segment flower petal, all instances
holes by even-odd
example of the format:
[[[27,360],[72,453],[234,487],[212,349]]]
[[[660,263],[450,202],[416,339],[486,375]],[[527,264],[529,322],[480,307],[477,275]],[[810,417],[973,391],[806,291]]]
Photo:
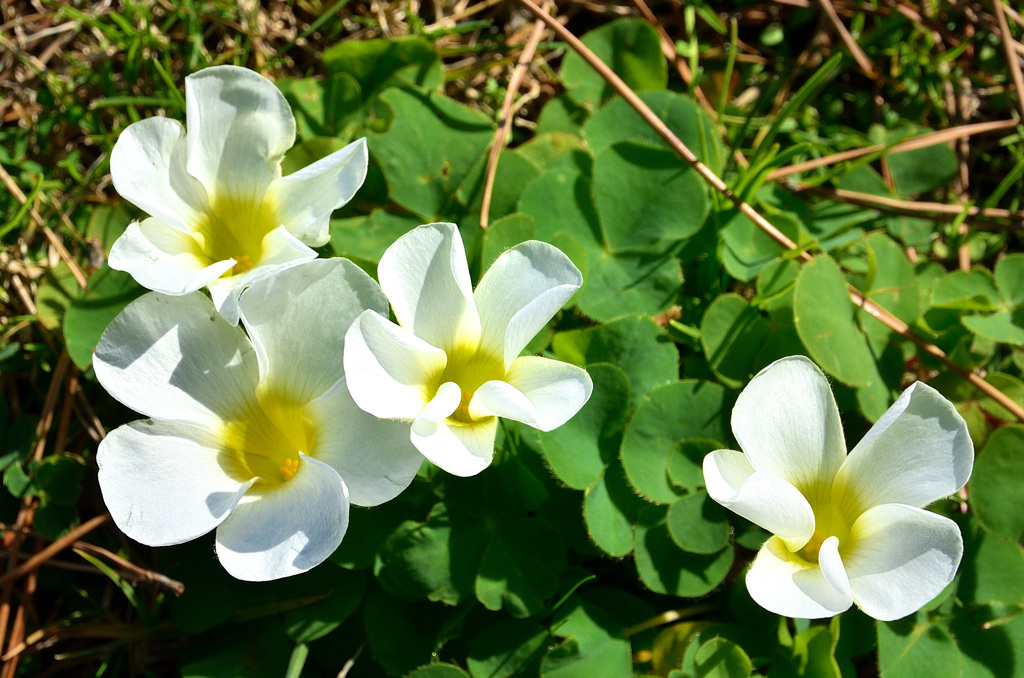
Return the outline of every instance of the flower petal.
[[[434,376],[441,373],[447,362],[447,354],[373,311],[365,311],[354,321],[345,336],[344,365],[349,391],[360,408],[378,417],[412,420],[416,419],[432,397],[427,391],[427,385]]]
[[[480,337],[480,320],[473,297],[472,286],[463,243],[457,227],[449,223],[435,223],[421,226],[400,237],[383,255],[378,266],[378,280],[392,307],[399,324],[430,344],[448,352],[458,345],[476,348]]]
[[[219,461],[220,447],[218,439],[204,429],[185,424],[148,420],[141,420],[122,426],[109,433],[99,446],[97,454],[100,488],[106,505],[119,529],[132,539],[152,547],[183,543],[205,534],[219,525],[249,488],[253,481],[244,482],[229,475]]]
[[[344,376],[343,353],[345,333],[358,315],[369,308],[383,314],[387,312],[387,302],[376,283],[361,269],[347,259],[333,258],[305,262],[299,265],[277,269],[253,281],[239,297],[241,318],[255,347],[260,366],[261,386],[280,391],[300,403],[307,403],[322,395]]]
[[[761,548],[746,577],[747,588],[754,601],[771,612],[790,617],[811,619],[834,616],[848,609],[852,603],[851,597],[836,590],[826,579],[820,567],[804,562],[789,552],[780,538],[772,537]]]
[[[325,463],[300,453],[300,466],[294,477],[278,486],[260,491],[258,486],[249,492],[217,530],[216,549],[222,565],[234,577],[248,581],[269,581],[305,572],[326,560],[340,544],[348,526],[349,518],[348,492],[345,483],[337,472]]]
[[[856,604],[868,615],[882,621],[891,621],[911,614],[939,594],[953,579],[963,554],[963,543],[959,528],[953,521],[920,508],[898,504],[886,504],[873,507],[859,517],[851,532],[851,546],[844,549],[844,559]]]
[[[839,413],[827,380],[815,363],[802,356],[791,356],[772,363],[752,379],[739,396],[732,412],[733,433],[754,469],[770,473],[784,479],[802,491],[808,498],[822,486],[826,489],[847,455]]]
[[[540,357],[521,357],[514,361],[504,381],[489,381],[477,389],[470,404],[470,415],[476,417],[489,414],[516,420],[543,431],[549,431],[560,426],[573,417],[588,400],[593,389],[593,383],[588,373],[579,367],[558,361]]]
[[[114,398],[134,410],[158,419],[191,423],[211,428],[233,418],[254,404],[258,375],[257,360],[251,344],[240,328],[232,328],[215,311],[206,297],[199,292],[175,298],[150,292],[131,303],[107,326],[94,352],[93,363],[97,379]]]
[[[360,139],[294,173],[275,180],[268,189],[268,194],[277,206],[279,218],[292,234],[308,245],[316,247],[324,245],[329,241],[329,221],[332,211],[350,201],[365,179],[368,163],[365,139]]]
[[[755,471],[744,454],[731,450],[718,450],[706,455],[703,462],[703,471],[707,492],[716,502],[778,536],[790,550],[798,550],[803,547],[814,533],[815,521],[813,510],[805,497],[795,487],[785,480],[767,472]]]
[[[191,235],[168,225],[154,218],[149,218],[140,223],[131,223],[111,248],[108,263],[112,269],[128,272],[142,287],[170,295],[185,295],[200,289],[214,282],[237,263],[231,259],[207,265],[203,259],[196,254],[196,243]]]
[[[425,405],[412,424],[413,430],[424,436],[432,435],[438,423],[453,415],[461,402],[462,394],[460,387],[455,382],[444,382],[438,389],[434,397]]]
[[[185,164],[187,147],[185,129],[178,121],[161,117],[154,117],[132,123],[120,135],[111,152],[110,161],[111,180],[120,195],[153,217],[182,232],[190,232],[197,225],[208,208],[206,192],[202,184],[187,172]]]
[[[231,66],[217,66],[204,69],[185,78],[188,158],[187,171],[205,186],[212,201],[215,192],[226,191],[232,195],[255,202],[262,198],[268,185],[280,175],[280,160],[295,141],[295,122],[288,104],[283,95],[271,82],[249,69]]]
[[[955,493],[965,485],[972,471],[974,455],[973,445],[964,420],[949,401],[927,384],[917,382],[906,390],[854,448],[837,476],[837,485],[843,486],[855,496],[861,510],[881,504],[897,503],[923,507],[937,499]]]
[[[819,548],[818,562],[824,577],[834,590],[843,595],[852,597],[852,588],[839,549],[839,539],[834,535],[824,540]]]
[[[263,256],[253,268],[241,274],[218,279],[209,286],[211,296],[217,309],[233,326],[239,322],[238,298],[250,283],[281,268],[296,265],[317,258],[317,253],[305,245],[281,226],[268,233],[263,240]]]
[[[527,241],[500,255],[483,277],[474,294],[482,326],[481,345],[492,354],[504,357],[506,368],[510,367],[530,340],[542,329],[582,284],[582,276],[566,255],[554,246],[538,241]]]
[[[475,475],[488,467],[493,456],[495,438],[497,427],[497,419],[492,417],[472,424],[451,424],[446,420],[442,420],[431,426],[427,426],[424,420],[418,420],[411,432],[411,440],[418,450],[430,461],[440,468],[454,475],[464,477]]]
[[[378,419],[360,409],[352,399],[344,378],[325,394],[307,406],[306,412],[318,425],[317,445],[315,451],[315,457],[337,470],[350,489],[350,503],[361,506],[374,506],[391,500],[409,486],[423,462],[423,457],[411,443],[408,423]]]

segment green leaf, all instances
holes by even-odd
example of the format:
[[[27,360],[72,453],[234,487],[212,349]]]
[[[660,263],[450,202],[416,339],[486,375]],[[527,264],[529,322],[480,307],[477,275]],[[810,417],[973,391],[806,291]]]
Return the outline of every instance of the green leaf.
[[[322,59],[328,71],[333,74],[345,74],[356,81],[364,95],[396,85],[413,85],[426,89],[438,89],[443,82],[443,67],[440,60],[429,41],[419,36],[409,36],[400,38],[365,40],[345,40],[324,51]]]
[[[701,645],[696,654],[695,661],[695,678],[749,678],[753,668],[750,660],[742,648],[727,639],[719,637],[709,640]]]
[[[374,657],[390,674],[403,676],[413,670],[430,662],[454,626],[460,623],[469,608],[424,603],[414,604],[406,603],[389,595],[379,587],[372,587],[368,593],[363,607],[366,636]]]
[[[592,678],[597,675],[606,678],[626,678],[632,675],[632,660],[630,642],[623,636],[621,627],[609,613],[593,604],[574,597],[557,611],[551,625],[553,633],[567,639],[563,643],[549,650],[541,662],[540,674],[541,678]]]
[[[720,172],[726,158],[726,153],[714,124],[692,97],[675,92],[662,90],[641,93],[640,97],[677,137],[706,165]],[[656,146],[668,151],[672,150],[657,132],[625,101],[615,97],[597,112],[584,124],[583,133],[589,148],[596,154],[615,143],[627,141]]]
[[[954,271],[942,277],[932,291],[931,303],[932,307],[965,310],[994,311],[1000,308],[1002,299],[991,273],[984,269],[975,268],[970,271]]]
[[[422,223],[421,219],[389,213],[381,209],[374,209],[368,217],[332,220],[330,225],[331,245],[337,255],[351,259],[357,262],[365,262],[375,268],[384,252],[395,240]]]
[[[496,169],[488,215],[488,220],[495,223],[501,218],[512,215],[524,189],[541,173],[538,167],[516,150],[503,149],[499,156],[499,162]],[[460,220],[460,228],[479,228],[488,153],[480,157],[472,170],[468,173],[457,191],[456,196],[460,203],[465,205],[466,216]]]
[[[91,363],[93,351],[106,327],[123,308],[146,291],[134,281],[129,274],[105,266],[93,274],[85,291],[79,296],[73,299],[65,314],[63,331],[69,356],[80,369],[87,369]]]
[[[345,140],[331,136],[312,137],[293,146],[282,161],[282,173],[286,175],[296,172],[322,159],[346,146]]]
[[[634,537],[633,533],[639,512],[647,503],[638,497],[626,481],[621,467],[617,462],[608,467],[598,481],[586,491],[583,503],[583,510],[587,531],[592,541],[603,551],[612,557],[623,557],[632,552]]]
[[[559,576],[566,565],[566,547],[555,530],[538,519],[525,517],[502,522],[486,547],[476,579],[475,587],[477,599],[489,609],[495,611],[505,608],[512,616],[520,618],[532,616],[541,610],[544,602],[556,592],[559,582]]]
[[[348,73],[339,73],[322,80],[313,78],[291,79],[281,79],[275,83],[285,96],[295,116],[297,131],[300,139],[307,141],[317,138],[337,138],[342,145],[358,127],[376,129],[373,113],[380,109],[364,99],[361,85]],[[286,157],[286,161],[293,161],[294,148]],[[367,91],[368,99],[376,99],[372,92]],[[390,116],[379,122],[390,123]]]
[[[730,210],[721,214],[718,218],[722,224],[720,234],[722,245],[722,261],[728,273],[739,280],[746,281],[752,280],[762,271],[788,251],[738,210]],[[781,214],[771,214],[771,221],[781,232],[795,242],[799,240],[799,224],[794,218]]]
[[[880,672],[886,678],[959,678],[963,670],[963,660],[955,642],[946,629],[929,622],[923,612],[894,622],[878,622],[878,651]]]
[[[771,330],[766,320],[741,297],[735,294],[723,294],[715,299],[705,312],[701,322],[701,341],[706,358],[711,368],[723,383],[730,388],[740,388],[761,366],[757,359]]]
[[[678,373],[678,352],[661,328],[648,318],[630,316],[593,328],[556,333],[552,345],[555,354],[561,360],[582,366],[597,362],[605,362],[614,364],[625,372],[630,382],[631,407],[635,407],[641,398],[654,388],[673,381]]]
[[[367,142],[386,179],[391,200],[429,222],[454,215],[451,204],[457,189],[492,141],[494,131],[492,122],[482,114],[443,96],[391,89],[380,96],[391,107],[396,118],[385,134],[368,136]]]
[[[955,175],[958,169],[958,161],[955,153],[949,143],[941,143],[932,146],[888,155],[887,161],[896,191],[901,195],[908,196],[924,192],[947,184]]]
[[[536,135],[516,148],[517,152],[523,157],[529,160],[544,171],[560,169],[582,172],[589,175],[589,170],[584,171],[592,162],[588,148],[579,136],[564,132],[549,132]]]
[[[47,268],[39,282],[35,300],[37,311],[37,317],[41,325],[48,330],[53,330],[59,327],[66,312],[73,300],[83,294],[84,290],[80,287],[67,265],[62,261],[55,266]]]
[[[326,590],[327,598],[286,613],[284,619],[285,632],[295,643],[308,643],[323,637],[337,628],[353,614],[363,599],[366,588],[366,577],[361,573],[337,569],[332,572],[331,583],[333,590]]]
[[[827,372],[842,382],[852,386],[868,386],[877,376],[877,370],[865,337],[854,320],[856,308],[851,302],[842,273],[834,261],[826,255],[819,255],[813,261],[803,265],[794,292],[794,318],[797,331],[811,358]]]
[[[588,178],[575,169],[556,168],[540,175],[525,188],[519,202],[518,212],[531,216],[535,222],[537,238],[546,242],[552,242],[556,234],[564,232],[577,239],[591,252],[599,248],[600,228]]]
[[[421,667],[407,674],[405,678],[470,678],[470,675],[457,666],[451,664],[441,663]]]
[[[656,503],[670,504],[675,502],[680,494],[669,481],[668,468],[677,443],[689,438],[727,439],[728,417],[732,404],[731,399],[722,387],[713,383],[694,380],[683,380],[657,388],[640,402],[623,438],[621,457],[628,481],[644,497]]]
[[[651,506],[643,508],[635,533],[634,557],[642,582],[651,590],[658,593],[684,597],[698,597],[706,594],[716,587],[726,576],[731,568],[734,558],[733,548],[729,546],[717,553],[709,555],[690,553],[681,550],[672,539],[665,521],[666,508]]]
[[[610,364],[597,363],[586,366],[594,384],[594,389],[589,400],[574,417],[561,426],[551,431],[538,433],[542,449],[554,473],[567,485],[575,489],[584,490],[592,486],[601,477],[608,462],[616,456],[622,427],[630,407],[630,387],[627,375],[619,368]]]
[[[841,673],[834,655],[837,639],[827,626],[814,626],[799,633],[793,640],[792,647],[788,655],[773,663],[768,678],[841,678]]]
[[[1004,302],[1011,309],[1018,307],[1024,300],[1024,254],[1014,253],[1008,255],[996,263],[994,270],[994,279]]]
[[[516,675],[536,674],[543,649],[550,636],[535,620],[513,620],[499,623],[486,627],[471,638],[467,661],[470,672],[474,678],[509,678]]]
[[[969,501],[981,525],[992,534],[1016,542],[1024,540],[1024,493],[1020,492],[1024,484],[1024,425],[1008,425],[998,429],[989,438],[985,447],[978,455],[973,471]]]
[[[480,270],[482,276],[502,253],[515,246],[528,240],[534,239],[536,229],[533,220],[528,215],[520,214],[512,214],[491,223],[482,236],[481,265]]]
[[[682,283],[682,274],[679,262],[672,254],[613,254],[602,251],[590,258],[584,285],[577,297],[577,306],[583,313],[599,322],[610,322],[627,314],[639,314],[654,316],[668,310],[675,302]]]
[[[85,235],[87,239],[97,239],[104,253],[109,253],[110,247],[123,234],[133,217],[123,202],[111,205],[102,204],[95,207],[90,215],[86,226]]]
[[[976,334],[996,342],[1009,344],[1015,346],[1024,346],[1024,327],[1020,327],[1024,322],[1024,314],[1020,311],[1014,312],[1003,310],[987,316],[977,315],[964,316],[960,319],[964,326]]]
[[[670,535],[675,543],[682,549],[691,553],[706,554],[718,553],[728,545],[729,537],[729,525],[725,510],[708,496],[706,491],[700,490],[692,494],[682,496],[670,506],[666,520]]]
[[[962,678],[1024,678],[1024,615],[1019,614],[1021,608],[1011,608],[1008,618],[997,608],[983,608],[972,611],[963,611],[952,620],[950,627],[960,648],[963,667]],[[927,678],[944,678],[939,674]]]
[[[486,542],[483,528],[451,516],[444,504],[436,504],[426,522],[406,521],[386,540],[379,553],[375,573],[379,582],[392,594],[410,602],[421,600],[440,601],[450,605],[458,605],[467,595],[472,595],[478,562]]]
[[[902,248],[884,234],[875,232],[866,237],[864,242],[867,247],[870,274],[865,284],[865,295],[900,319],[911,325],[916,321],[922,312],[920,291],[915,270]],[[864,311],[861,318],[870,318],[871,323],[882,324]]]
[[[664,89],[668,83],[667,66],[661,46],[660,36],[651,24],[639,18],[620,18],[587,33],[582,38],[582,42],[591,50],[635,91]],[[612,87],[599,75],[575,52],[569,51],[563,59],[561,70],[562,81],[570,97],[577,102],[598,106],[613,95]]]
[[[704,457],[712,451],[723,449],[723,445],[716,441],[708,439],[694,438],[677,442],[668,465],[668,474],[671,481],[676,486],[689,490],[693,490],[704,485],[702,466]]]
[[[597,153],[594,160],[593,189],[605,243],[612,252],[659,251],[669,245],[690,237],[698,231],[710,208],[705,186],[696,173],[673,152],[645,144],[621,142]]]
[[[986,604],[1024,604],[1024,548],[1018,543],[1007,541],[988,534],[979,528],[977,521],[972,519],[965,527],[961,521],[964,538],[964,554],[957,591],[957,597],[967,603]]]

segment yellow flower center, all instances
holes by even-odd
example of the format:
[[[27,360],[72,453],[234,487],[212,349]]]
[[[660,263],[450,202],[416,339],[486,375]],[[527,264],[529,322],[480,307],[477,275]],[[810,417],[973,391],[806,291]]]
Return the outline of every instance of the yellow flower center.
[[[263,238],[280,225],[276,203],[266,197],[237,196],[222,190],[211,197],[210,210],[195,228],[193,235],[196,243],[194,254],[210,264],[234,258],[237,263],[225,276],[237,275],[248,271],[263,258]]]
[[[278,485],[293,478],[299,467],[299,452],[314,457],[317,442],[316,425],[303,411],[303,406],[275,392],[257,392],[257,403],[240,417],[226,424],[221,433],[223,463],[228,473],[242,482],[258,477],[260,481],[256,484]]]
[[[853,525],[863,510],[853,493],[844,485],[837,482],[818,482],[815,486],[799,488],[810,504],[814,514],[815,530],[807,544],[791,555],[809,565],[817,565],[820,548],[825,540],[833,536],[838,537],[840,552],[849,551],[856,541],[853,531]]]
[[[449,352],[447,366],[432,379],[428,380],[428,399],[433,397],[441,385],[452,381],[460,387],[462,394],[461,402],[453,414],[448,418],[450,422],[461,424],[471,424],[478,420],[472,417],[469,410],[469,405],[477,389],[488,380],[504,380],[506,373],[503,359],[481,351],[476,347],[463,347],[459,346]]]

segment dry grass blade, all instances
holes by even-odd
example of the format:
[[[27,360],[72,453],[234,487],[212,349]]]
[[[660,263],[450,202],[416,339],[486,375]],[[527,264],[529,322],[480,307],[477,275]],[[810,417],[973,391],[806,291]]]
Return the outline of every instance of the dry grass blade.
[[[538,19],[535,24],[519,58],[515,66],[507,88],[502,107],[500,122],[490,152],[486,169],[485,182],[481,203],[480,224],[481,229],[486,229],[489,223],[489,212],[497,168],[501,152],[504,148],[511,130],[514,115],[513,108],[515,97],[535,56],[536,50],[544,35],[544,22]]]
[[[870,79],[877,79],[877,74],[871,61],[857,43],[838,15],[830,0],[818,0],[819,5],[860,68]]]
[[[783,246],[791,250],[797,250],[797,245],[748,204],[736,196],[714,172],[700,162],[695,155],[637,95],[631,88],[627,85],[574,35],[530,0],[518,1],[541,19],[610,84],[637,112],[699,175],[733,203],[737,209]],[[940,348],[920,337],[902,321],[883,308],[864,296],[861,292],[848,285],[850,296],[857,305],[894,331],[914,343],[1004,407],[1020,420],[1024,422],[1024,408],[973,372],[962,367],[951,360]],[[808,252],[800,252],[798,256],[801,261],[810,261],[814,258]]]
[[[35,570],[42,564],[81,538],[104,524],[111,519],[109,514],[102,514],[92,518],[41,550],[31,557],[13,568],[0,577],[0,585],[5,585],[16,580],[27,573]]]
[[[1024,79],[1015,47],[1018,43],[1013,38],[1010,32],[1005,10],[1002,0],[991,0],[997,20],[1000,36],[1006,55],[1008,65],[1014,84],[1018,108],[1021,114],[1021,121],[1024,122]]]
[[[854,149],[798,163],[772,171],[767,177],[767,181],[776,181],[806,171],[865,156],[883,152],[892,154],[914,150],[975,135],[996,131],[1007,130],[1017,127],[1018,123],[1013,120],[1004,120],[964,125],[949,129],[932,132],[911,138],[889,147],[880,144],[858,149]]]

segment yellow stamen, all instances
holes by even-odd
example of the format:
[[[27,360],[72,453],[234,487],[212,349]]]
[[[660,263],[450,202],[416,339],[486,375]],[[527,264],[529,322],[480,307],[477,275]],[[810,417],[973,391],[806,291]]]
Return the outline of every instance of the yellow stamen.
[[[279,470],[285,480],[290,480],[297,472],[299,465],[299,460],[294,458],[287,458]]]
[[[300,464],[299,455],[301,451],[313,456],[317,446],[317,425],[305,414],[303,406],[278,393],[260,391],[257,397],[257,404],[226,425],[220,434],[222,452],[220,458],[226,471],[242,483],[257,477],[263,485],[277,485],[288,481],[297,473]]]

